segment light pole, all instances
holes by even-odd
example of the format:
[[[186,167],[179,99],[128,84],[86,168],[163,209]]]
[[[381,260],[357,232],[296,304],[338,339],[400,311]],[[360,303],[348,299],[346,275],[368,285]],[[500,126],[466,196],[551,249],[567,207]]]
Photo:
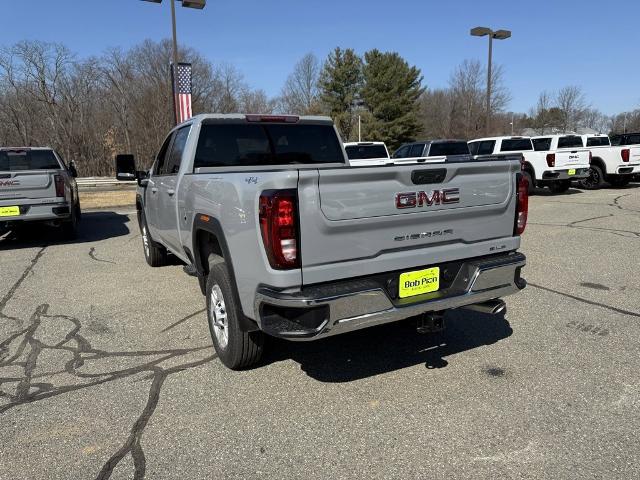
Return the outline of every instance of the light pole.
[[[176,22],[175,5],[174,1],[181,1],[183,7],[198,9],[203,9],[206,5],[206,0],[169,0],[171,10],[172,28],[172,41],[173,49],[172,56],[173,60],[172,75],[172,83],[175,77],[175,72],[173,69],[177,68],[179,60],[178,55],[177,33]],[[171,95],[174,97],[174,119],[177,124],[177,115],[175,105],[175,95]],[[142,0],[145,1],[155,3],[162,3],[162,0]]]
[[[470,30],[470,34],[473,36],[489,36],[489,50],[488,57],[487,80],[486,105],[487,109],[486,116],[486,134],[490,135],[491,104],[491,88],[492,66],[492,45],[493,39],[503,40],[511,37],[511,31],[507,30],[499,30],[495,31],[486,27],[475,27]]]

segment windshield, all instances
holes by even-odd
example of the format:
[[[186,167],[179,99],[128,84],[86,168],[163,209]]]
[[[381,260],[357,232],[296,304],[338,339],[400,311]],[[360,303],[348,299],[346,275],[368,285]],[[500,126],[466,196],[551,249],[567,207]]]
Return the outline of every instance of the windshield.
[[[609,146],[610,144],[609,139],[610,138],[602,136],[604,137],[588,137],[587,140],[586,145],[587,147],[604,146]]]
[[[55,155],[52,150],[2,150],[0,153],[0,171],[46,170],[55,169],[60,169],[61,167]]]
[[[470,153],[468,144],[465,142],[459,141],[461,142],[438,142],[430,144],[429,152],[429,156],[439,156],[462,155],[469,155]]]
[[[202,124],[193,168],[212,167],[304,164],[327,163],[345,163],[344,156],[333,126],[329,125],[287,124]]]
[[[503,152],[525,151],[529,151],[533,150],[533,147],[530,138],[524,138],[520,139],[503,139],[500,150]]]
[[[383,145],[354,145],[345,147],[349,160],[364,159],[388,158],[387,151]]]
[[[565,136],[558,139],[558,148],[572,148],[583,147],[582,138],[578,136]]]

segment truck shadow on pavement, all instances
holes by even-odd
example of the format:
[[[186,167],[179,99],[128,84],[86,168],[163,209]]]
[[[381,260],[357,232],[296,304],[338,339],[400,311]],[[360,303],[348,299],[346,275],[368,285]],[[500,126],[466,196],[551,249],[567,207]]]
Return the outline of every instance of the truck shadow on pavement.
[[[100,211],[96,212],[83,212],[82,219],[79,224],[77,238],[70,240],[63,237],[61,229],[43,224],[28,224],[13,230],[0,228],[0,250],[31,248],[47,245],[87,243],[128,235],[130,230],[127,224],[131,221],[130,216],[110,211]]]
[[[447,366],[449,362],[445,358],[468,350],[495,343],[510,336],[513,332],[509,323],[503,315],[493,315],[463,310],[447,312],[446,318],[446,330],[441,334],[421,335],[416,333],[414,319],[367,329],[314,342],[297,343],[273,339],[266,352],[264,362],[270,363],[290,358],[299,363],[303,371],[318,381],[335,383],[348,382],[423,364],[428,369],[442,368]]]

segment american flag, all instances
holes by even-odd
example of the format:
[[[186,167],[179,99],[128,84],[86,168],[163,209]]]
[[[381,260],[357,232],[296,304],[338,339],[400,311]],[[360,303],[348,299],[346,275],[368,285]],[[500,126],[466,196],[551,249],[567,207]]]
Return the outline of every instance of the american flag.
[[[175,98],[176,118],[178,123],[184,122],[192,117],[192,84],[191,80],[192,76],[192,65],[185,63],[178,63],[177,72],[175,79]]]

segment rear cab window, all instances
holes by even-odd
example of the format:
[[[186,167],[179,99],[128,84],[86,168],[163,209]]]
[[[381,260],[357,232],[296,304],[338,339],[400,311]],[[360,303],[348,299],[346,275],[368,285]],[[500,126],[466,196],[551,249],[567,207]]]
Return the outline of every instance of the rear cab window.
[[[551,147],[551,138],[538,138],[536,139],[532,139],[532,143],[535,151],[549,151]]]
[[[503,139],[501,143],[500,151],[503,152],[532,151],[534,149],[530,138],[521,138],[519,139]]]
[[[383,145],[352,145],[344,147],[350,160],[369,159],[388,158],[387,151]]]
[[[478,149],[478,155],[491,155],[493,154],[496,142],[495,140],[490,140],[486,141],[481,141]]]
[[[584,146],[583,144],[582,137],[576,136],[564,136],[558,138],[558,149],[563,148],[580,148]]]
[[[586,140],[586,146],[589,147],[606,146],[610,146],[610,142],[608,137],[588,137]]]
[[[469,145],[465,142],[461,141],[459,142],[437,142],[431,143],[428,154],[429,157],[436,156],[468,155],[470,155]]]
[[[286,165],[333,163],[345,163],[344,155],[333,126],[322,124],[241,123],[208,123],[204,122],[201,128],[193,168]]]
[[[45,150],[17,149],[15,150],[0,150],[0,171],[14,171],[37,170],[58,170],[63,168],[52,150]]]

